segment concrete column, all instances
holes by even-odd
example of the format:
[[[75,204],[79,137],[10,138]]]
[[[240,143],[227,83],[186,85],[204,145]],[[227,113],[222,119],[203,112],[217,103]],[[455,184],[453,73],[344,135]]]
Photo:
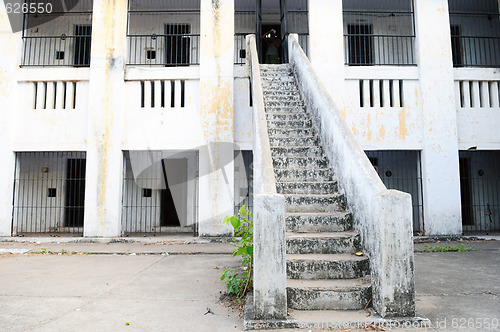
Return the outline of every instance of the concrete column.
[[[9,21],[3,2],[0,2],[0,106],[0,212],[0,236],[11,236],[13,197],[13,188],[15,164],[15,156],[13,151],[12,138],[12,130],[15,120],[14,115],[17,110],[17,69],[19,64],[20,52],[22,44],[21,39],[21,33],[13,33]]]
[[[205,143],[209,149],[201,149],[199,157],[199,172],[201,176],[199,180],[199,225],[198,230],[200,236],[219,236],[232,234],[230,226],[223,225],[222,221],[225,215],[232,215],[234,202],[234,149],[232,143],[234,139],[233,131],[234,117],[233,92],[234,80],[233,76],[234,38],[234,0],[201,0],[200,70],[200,114]]]
[[[123,158],[121,148],[121,113],[124,108],[123,97],[125,95],[124,70],[126,51],[127,1],[101,0],[94,0],[92,38],[88,122],[87,157],[84,236],[95,237],[108,237],[120,235],[121,215],[121,192],[123,173]]]
[[[342,0],[308,0],[309,18],[309,57],[313,67],[327,89],[338,106],[342,108],[344,95],[344,58],[343,23]]]
[[[447,0],[415,0],[415,15],[417,42],[417,55],[422,103],[424,142],[422,157],[424,208],[424,223],[427,234],[439,235],[444,234],[458,234],[462,233],[459,166],[455,98],[449,15]]]

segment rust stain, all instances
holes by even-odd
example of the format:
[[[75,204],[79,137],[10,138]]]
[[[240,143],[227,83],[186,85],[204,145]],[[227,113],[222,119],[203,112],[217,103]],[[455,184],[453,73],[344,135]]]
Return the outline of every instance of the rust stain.
[[[409,115],[407,107],[405,105],[398,114],[399,122],[399,137],[404,140],[405,140],[408,135],[407,123],[407,119]]]
[[[371,141],[372,137],[371,124],[371,116],[372,115],[368,114],[367,121],[367,140],[370,141]]]
[[[379,129],[379,141],[382,140],[386,139],[385,138],[386,131],[384,125],[381,125]]]
[[[232,98],[232,93],[230,83],[226,81],[213,82],[207,81],[200,82],[200,95],[202,107],[201,106],[202,128],[204,131],[204,136],[206,141],[223,141],[232,140],[234,125],[233,121],[234,113]]]

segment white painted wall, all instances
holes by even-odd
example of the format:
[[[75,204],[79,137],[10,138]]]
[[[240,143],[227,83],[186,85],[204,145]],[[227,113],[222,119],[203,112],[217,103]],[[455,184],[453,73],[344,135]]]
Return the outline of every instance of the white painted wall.
[[[500,122],[500,69],[482,69],[454,68],[455,90],[455,106],[457,114],[457,129],[459,150],[465,150],[475,147],[480,150],[500,149],[500,132],[497,127]]]
[[[402,149],[419,150],[423,148],[423,120],[421,96],[418,78],[418,69],[414,67],[345,67],[345,105],[341,110],[349,126],[365,150],[390,149]],[[392,107],[391,104],[391,80],[392,82]],[[360,94],[363,98],[363,105],[361,107]],[[363,81],[362,90],[359,81]],[[370,80],[373,88],[370,92]],[[401,80],[403,89],[399,89]],[[382,81],[382,90],[379,82]],[[374,104],[369,104],[371,99]]]
[[[12,197],[13,189],[15,160],[13,151],[14,115],[17,108],[17,68],[21,47],[20,33],[13,34],[10,25],[3,1],[0,4],[0,108],[0,160],[3,160],[0,164],[0,236],[8,236],[11,234],[12,216]]]

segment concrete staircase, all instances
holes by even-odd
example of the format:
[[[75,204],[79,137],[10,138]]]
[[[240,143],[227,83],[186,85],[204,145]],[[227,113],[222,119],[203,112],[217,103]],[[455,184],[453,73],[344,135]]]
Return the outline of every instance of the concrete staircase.
[[[289,65],[261,65],[261,74],[263,85],[264,101],[278,193],[284,195],[286,200],[286,224],[287,286],[288,308],[299,310],[359,310],[364,308],[371,299],[369,261],[367,257],[354,255],[360,248],[360,236],[352,230],[352,214],[347,211],[345,198],[338,190],[338,185],[324,153],[300,94],[295,78]]]

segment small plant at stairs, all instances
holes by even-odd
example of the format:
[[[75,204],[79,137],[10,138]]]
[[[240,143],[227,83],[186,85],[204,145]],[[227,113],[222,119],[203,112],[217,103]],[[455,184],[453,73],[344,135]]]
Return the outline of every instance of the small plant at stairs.
[[[252,289],[253,285],[253,227],[252,214],[244,204],[240,209],[238,215],[224,217],[223,224],[230,224],[234,229],[235,236],[232,241],[236,245],[232,255],[233,257],[240,256],[242,257],[241,269],[237,270],[230,269],[226,269],[221,276],[221,280],[226,280],[227,293],[230,294],[235,295],[237,303],[240,303],[242,298]]]

